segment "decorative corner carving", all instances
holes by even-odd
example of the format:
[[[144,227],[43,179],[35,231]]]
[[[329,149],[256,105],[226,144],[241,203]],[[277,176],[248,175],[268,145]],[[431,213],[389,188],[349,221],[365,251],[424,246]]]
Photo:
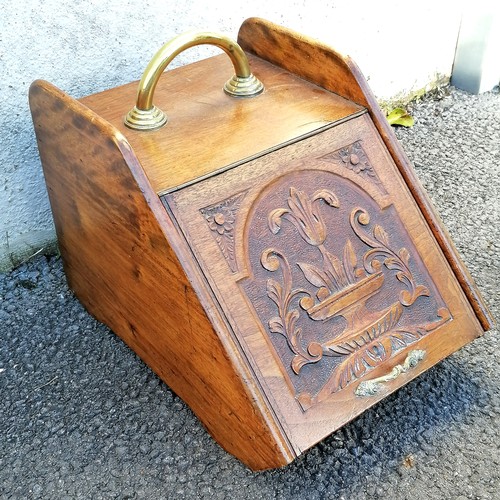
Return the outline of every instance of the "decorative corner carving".
[[[322,156],[321,159],[329,161],[332,161],[338,165],[348,169],[354,173],[359,175],[367,180],[374,182],[381,191],[386,195],[386,192],[368,157],[361,144],[361,140],[356,142]]]
[[[233,273],[238,271],[235,255],[235,247],[234,232],[237,215],[239,209],[246,192],[242,192],[231,197],[216,204],[200,209],[201,214],[203,215],[229,267]]]

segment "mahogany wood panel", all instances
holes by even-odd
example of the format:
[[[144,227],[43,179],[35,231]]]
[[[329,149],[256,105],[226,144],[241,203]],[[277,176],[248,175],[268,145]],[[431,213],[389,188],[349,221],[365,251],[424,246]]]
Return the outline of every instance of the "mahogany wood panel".
[[[265,85],[265,93],[253,98],[236,98],[226,95],[222,89],[223,84],[232,74],[233,69],[229,58],[224,54],[166,72],[160,79],[155,93],[154,102],[161,109],[166,112],[169,118],[167,125],[156,131],[134,131],[123,125],[123,118],[135,102],[137,82],[132,83],[81,99],[83,103],[112,124],[126,137],[140,161],[155,191],[159,193],[248,158],[296,139],[353,114],[364,111],[362,107],[254,56],[248,57],[253,72]]]
[[[30,104],[66,275],[70,286],[88,310],[116,333],[189,405],[219,443],[254,470],[281,466],[291,461],[295,455],[263,398],[252,374],[242,359],[222,318],[192,260],[189,249],[176,232],[126,140],[117,130],[87,108],[46,82],[38,81],[30,88]],[[171,246],[183,257],[181,264]],[[200,295],[210,317],[200,304]]]
[[[255,54],[301,77],[367,108],[380,135],[412,193],[440,245],[482,325],[485,331],[494,326],[494,320],[468,271],[464,265],[447,231],[434,208],[385,117],[381,111],[373,94],[360,70],[350,57],[341,55],[330,47],[318,41],[262,19],[252,18],[244,22],[239,30],[238,42],[244,50]]]
[[[163,197],[165,205],[172,210],[203,269],[265,391],[297,453],[308,448],[376,402],[480,334],[483,330],[417,205],[367,114],[269,154]],[[359,382],[387,374],[413,350],[425,349],[425,357],[419,365],[388,384],[385,391],[372,397],[359,397],[354,394]]]

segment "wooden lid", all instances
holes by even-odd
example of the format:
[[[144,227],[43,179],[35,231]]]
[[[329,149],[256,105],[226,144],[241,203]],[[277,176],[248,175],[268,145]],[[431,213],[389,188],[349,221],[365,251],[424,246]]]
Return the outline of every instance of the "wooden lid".
[[[154,103],[168,115],[168,124],[155,131],[134,131],[123,125],[123,118],[135,103],[137,82],[132,83],[83,98],[81,102],[111,123],[126,137],[143,167],[155,191],[160,194],[174,189],[187,183],[289,143],[364,110],[361,106],[308,82],[285,70],[252,55],[248,56],[252,71],[265,85],[265,93],[253,98],[236,98],[226,95],[221,88],[234,71],[230,61],[224,54],[166,72],[159,81],[154,97]]]

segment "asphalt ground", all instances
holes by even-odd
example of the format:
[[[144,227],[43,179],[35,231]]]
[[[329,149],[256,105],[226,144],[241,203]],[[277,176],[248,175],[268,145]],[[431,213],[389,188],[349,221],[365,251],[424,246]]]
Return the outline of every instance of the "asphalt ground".
[[[67,286],[59,257],[38,255],[8,274],[0,275],[0,499],[136,499],[210,498],[215,499],[311,499],[332,498],[355,499],[500,499],[500,364],[498,334],[493,331],[459,351],[371,409],[281,470],[253,473],[217,445],[189,409],[114,334],[87,314]],[[417,124],[412,128],[396,131],[495,317],[500,318],[500,95],[498,91],[476,96],[445,90],[436,98],[425,98],[412,109]]]

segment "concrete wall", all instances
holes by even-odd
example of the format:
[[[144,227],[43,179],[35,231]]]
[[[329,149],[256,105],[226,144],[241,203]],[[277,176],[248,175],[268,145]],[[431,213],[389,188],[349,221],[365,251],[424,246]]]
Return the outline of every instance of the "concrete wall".
[[[27,102],[28,87],[35,78],[42,78],[50,81],[74,97],[79,97],[138,79],[150,58],[162,44],[183,31],[197,29],[220,31],[235,37],[242,20],[253,16],[263,17],[319,39],[354,57],[369,81],[377,97],[385,100],[423,87],[440,75],[450,75],[460,18],[460,10],[455,3],[420,0],[419,5],[396,1],[373,2],[360,0],[271,2],[267,0],[255,0],[251,2],[130,0],[0,0],[0,102],[3,108],[0,114],[0,269],[7,269],[35,252],[54,249],[55,237]],[[215,53],[209,48],[193,48],[174,61],[174,65],[184,64]]]

